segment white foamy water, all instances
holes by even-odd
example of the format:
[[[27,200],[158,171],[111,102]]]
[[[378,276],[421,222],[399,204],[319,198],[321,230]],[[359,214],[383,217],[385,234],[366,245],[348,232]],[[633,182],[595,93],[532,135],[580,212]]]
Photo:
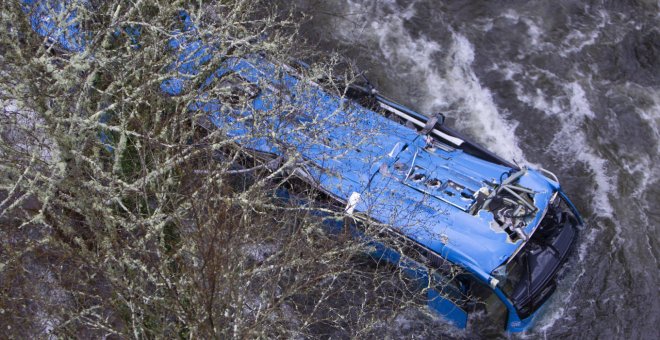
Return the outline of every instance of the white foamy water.
[[[578,53],[588,46],[594,45],[600,37],[602,33],[602,29],[607,25],[610,24],[610,16],[605,10],[598,10],[594,15],[597,17],[598,23],[593,30],[586,32],[582,32],[578,30],[572,30],[565,38],[565,40],[562,44],[563,50],[560,51],[560,55],[564,57],[572,53]]]
[[[450,53],[446,62],[448,69],[444,74],[435,72],[430,74],[426,79],[426,83],[430,91],[439,91],[440,98],[430,100],[431,106],[440,106],[446,101],[460,103],[462,108],[460,117],[456,117],[458,128],[463,129],[470,129],[476,135],[480,142],[503,157],[520,162],[524,161],[524,155],[518,144],[514,133],[517,123],[506,120],[494,102],[490,91],[481,85],[471,66],[474,59],[474,50],[468,39],[457,33],[453,33],[453,40]]]
[[[649,99],[653,101],[653,105],[647,108],[638,108],[637,112],[641,119],[645,121],[652,130],[654,134],[656,144],[656,148],[658,148],[658,154],[660,154],[660,143],[657,141],[660,141],[660,130],[657,125],[660,125],[660,89],[657,89],[653,91],[649,91],[645,94]],[[627,84],[628,87],[633,85]]]
[[[451,45],[443,46],[423,35],[412,36],[404,26],[404,20],[414,16],[415,12],[411,5],[405,8],[399,8],[393,1],[372,5],[348,1],[346,8],[346,15],[360,13],[357,18],[354,14],[351,20],[337,19],[338,33],[343,39],[359,42],[371,42],[377,45],[384,58],[383,65],[391,67],[393,71],[408,75],[419,80],[419,89],[425,92],[424,99],[420,106],[426,112],[442,111],[451,105],[457,106],[459,114],[456,118],[458,128],[471,131],[478,141],[502,157],[519,162],[524,162],[524,155],[518,144],[514,133],[517,123],[507,120],[507,115],[496,106],[489,90],[482,86],[472,68],[474,57],[474,48],[466,37],[456,32],[452,32]],[[379,6],[387,7],[393,14],[379,13],[373,16],[373,11],[383,11]],[[445,52],[446,57],[442,58],[439,52]],[[357,22],[364,23],[356,27]],[[371,18],[378,18],[377,22]]]
[[[557,115],[562,122],[561,130],[555,136],[550,146],[553,150],[566,156],[571,157],[585,164],[593,174],[593,178],[596,184],[593,193],[592,208],[599,216],[611,218],[614,210],[610,201],[610,196],[616,189],[617,180],[616,176],[609,173],[607,167],[608,161],[597,152],[588,142],[583,126],[590,123],[587,119],[595,116],[587,99],[584,90],[580,84],[575,81],[565,85],[566,95],[569,99],[569,105],[561,110]]]
[[[607,168],[608,164],[607,160],[599,155],[597,151],[587,142],[584,125],[589,123],[595,116],[582,85],[575,81],[563,84],[564,94],[560,96],[548,96],[540,88],[530,89],[525,88],[516,82],[516,95],[519,100],[548,115],[554,116],[562,122],[560,130],[554,134],[554,138],[548,146],[551,150],[560,154],[570,160],[565,164],[572,164],[576,162],[584,163],[592,173],[595,184],[591,206],[594,212],[601,217],[612,218],[614,210],[610,201],[610,195],[616,190],[617,177],[609,172]],[[505,66],[509,73],[518,73],[521,68],[515,64]],[[544,73],[556,81],[561,82],[555,75]],[[528,77],[525,73],[523,76]]]
[[[520,53],[517,57],[520,59],[524,57],[522,53],[525,52],[536,51],[541,51],[547,48],[555,48],[552,44],[546,42],[544,38],[544,32],[538,23],[542,22],[544,18],[536,17],[532,19],[528,17],[522,16],[513,9],[509,9],[500,16],[505,19],[516,25],[521,22],[527,27],[527,43],[525,51],[521,50]]]

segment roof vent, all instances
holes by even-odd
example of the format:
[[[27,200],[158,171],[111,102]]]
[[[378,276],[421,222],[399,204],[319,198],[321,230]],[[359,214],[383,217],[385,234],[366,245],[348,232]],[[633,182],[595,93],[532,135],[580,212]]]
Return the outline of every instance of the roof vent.
[[[421,173],[416,173],[411,176],[411,180],[414,182],[420,182],[426,179],[426,175],[425,175]]]
[[[427,187],[432,188],[436,188],[440,187],[442,183],[439,179],[435,178],[430,178],[426,183]]]

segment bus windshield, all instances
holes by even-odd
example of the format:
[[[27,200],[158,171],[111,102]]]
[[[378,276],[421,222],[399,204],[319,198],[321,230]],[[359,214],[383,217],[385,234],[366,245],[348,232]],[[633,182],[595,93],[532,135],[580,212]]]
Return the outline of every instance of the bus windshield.
[[[555,277],[562,264],[567,258],[568,253],[577,235],[576,225],[577,221],[573,216],[558,204],[549,209],[539,227],[517,255],[509,262],[492,272],[500,281],[500,287],[513,303],[522,319],[529,316],[543,304],[555,289]]]

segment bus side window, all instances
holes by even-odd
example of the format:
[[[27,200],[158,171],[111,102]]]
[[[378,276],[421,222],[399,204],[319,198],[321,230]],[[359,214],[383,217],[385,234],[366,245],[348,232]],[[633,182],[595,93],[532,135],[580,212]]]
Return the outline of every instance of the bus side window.
[[[458,328],[465,328],[467,325],[467,312],[464,307],[464,295],[462,292],[457,280],[447,277],[436,272],[433,276],[433,280],[432,289],[427,290],[428,307],[444,317]]]
[[[470,312],[475,312],[480,311],[484,312],[484,321],[488,323],[488,326],[495,326],[500,327],[506,323],[508,311],[504,304],[488,285],[483,283],[471,275],[465,274],[460,277],[459,280],[467,289],[467,306],[470,310]]]

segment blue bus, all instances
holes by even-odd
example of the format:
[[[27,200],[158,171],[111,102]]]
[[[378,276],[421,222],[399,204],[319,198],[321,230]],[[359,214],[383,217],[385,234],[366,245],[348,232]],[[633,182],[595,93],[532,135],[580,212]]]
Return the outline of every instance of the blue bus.
[[[342,91],[332,90],[320,80],[316,81],[305,76],[307,66],[290,66],[269,60],[268,56],[256,54],[242,57],[223,56],[219,65],[195,90],[198,94],[188,109],[202,117],[207,130],[220,129],[252,157],[266,162],[279,161],[294,154],[298,160],[291,172],[299,181],[314,188],[340,208],[338,212],[349,218],[354,230],[366,225],[379,226],[378,234],[399,240],[404,247],[391,247],[376,237],[370,238],[371,256],[399,266],[424,288],[429,308],[460,328],[466,328],[470,314],[477,309],[475,298],[493,315],[502,315],[507,332],[520,332],[529,328],[555,289],[557,276],[569,257],[582,221],[576,208],[564,193],[556,176],[547,170],[519,166],[501,158],[446,125],[442,115],[425,116],[381,95],[366,82],[351,84]],[[179,96],[190,88],[189,80],[215,55],[216,47],[195,37],[196,29],[188,13],[180,12],[182,28],[173,33],[167,48],[178,60],[170,67],[179,75],[164,80],[159,86],[164,96]],[[87,45],[86,36],[75,22],[75,11],[69,11],[63,23],[57,23],[50,17],[65,10],[67,2],[23,0],[33,30],[67,53],[83,52]],[[128,33],[139,41],[139,27]]]

